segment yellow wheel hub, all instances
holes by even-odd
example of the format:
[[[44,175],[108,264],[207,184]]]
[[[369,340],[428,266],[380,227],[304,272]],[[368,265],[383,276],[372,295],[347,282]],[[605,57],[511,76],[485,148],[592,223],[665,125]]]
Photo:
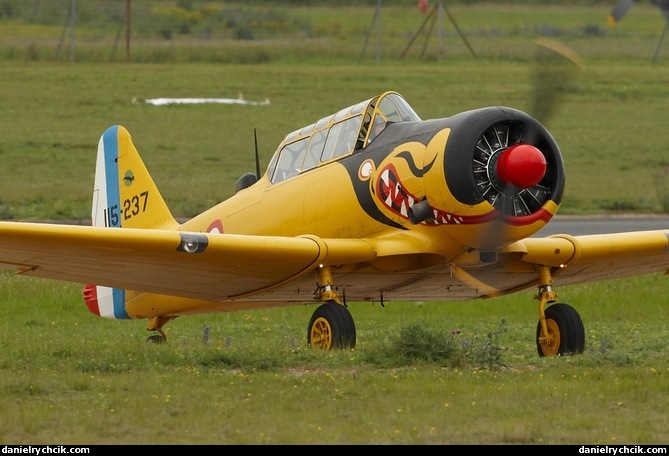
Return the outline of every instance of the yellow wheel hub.
[[[542,351],[545,356],[554,356],[558,354],[561,340],[560,339],[560,335],[559,328],[555,320],[547,319],[546,324],[548,335],[541,340],[541,347]]]
[[[331,326],[325,318],[320,317],[315,320],[310,331],[310,342],[312,347],[315,348],[325,350],[330,350],[333,345]]]

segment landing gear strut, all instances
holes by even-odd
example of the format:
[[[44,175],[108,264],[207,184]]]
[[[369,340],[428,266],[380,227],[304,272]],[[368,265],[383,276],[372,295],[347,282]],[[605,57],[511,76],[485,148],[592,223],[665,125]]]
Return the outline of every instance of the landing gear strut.
[[[564,303],[555,303],[557,295],[552,289],[552,280],[548,266],[540,266],[540,274],[539,293],[534,297],[540,301],[539,308],[540,317],[537,328],[536,334],[537,348],[539,356],[563,356],[583,353],[585,344],[585,336],[584,327],[580,316],[574,308]],[[546,308],[546,304],[553,304]]]
[[[333,282],[330,267],[322,267],[318,270],[320,277],[320,284],[316,293],[318,298],[323,302],[314,312],[310,320],[307,333],[307,343],[313,348],[324,350],[339,349],[354,349],[356,342],[356,329],[351,313],[340,301],[338,295],[332,288]]]

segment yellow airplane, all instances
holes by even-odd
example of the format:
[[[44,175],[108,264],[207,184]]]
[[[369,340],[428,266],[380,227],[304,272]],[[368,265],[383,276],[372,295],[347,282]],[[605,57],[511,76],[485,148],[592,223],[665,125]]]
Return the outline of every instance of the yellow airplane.
[[[559,147],[539,120],[511,107],[485,107],[434,120],[422,120],[400,94],[390,91],[344,109],[287,135],[278,147],[262,177],[259,168],[238,178],[235,195],[182,224],[175,220],[140,157],[127,130],[116,124],[103,133],[98,146],[91,226],[13,222],[0,222],[0,267],[13,269],[22,275],[84,283],[84,301],[93,313],[111,319],[147,319],[152,341],[166,341],[163,325],[178,316],[310,303],[318,304],[308,324],[307,344],[323,350],[355,348],[357,331],[347,303],[359,302],[467,300],[499,296],[535,287],[539,303],[536,342],[539,356],[578,354],[584,351],[585,335],[582,320],[573,306],[557,302],[555,286],[669,271],[669,230],[576,236],[531,237],[551,220],[558,209],[565,184],[565,172]]]

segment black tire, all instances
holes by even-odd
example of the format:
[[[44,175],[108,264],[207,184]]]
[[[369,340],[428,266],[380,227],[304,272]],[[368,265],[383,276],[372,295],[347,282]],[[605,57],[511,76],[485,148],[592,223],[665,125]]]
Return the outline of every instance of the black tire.
[[[166,337],[163,337],[165,336],[158,334],[154,334],[156,335],[152,335],[147,338],[147,343],[161,344],[166,343]]]
[[[320,305],[314,312],[309,323],[307,335],[307,341],[310,347],[323,350],[340,349],[351,349],[355,348],[356,340],[356,331],[354,322],[351,314],[345,306],[332,301],[328,301]]]
[[[546,321],[549,333],[553,335],[554,339],[554,344],[542,344],[540,338],[542,334],[541,329],[541,323],[537,324],[536,338],[538,353],[540,357],[551,356],[562,356],[579,354],[583,353],[585,345],[585,335],[583,323],[581,317],[575,309],[567,304],[561,303],[550,305],[545,311]]]

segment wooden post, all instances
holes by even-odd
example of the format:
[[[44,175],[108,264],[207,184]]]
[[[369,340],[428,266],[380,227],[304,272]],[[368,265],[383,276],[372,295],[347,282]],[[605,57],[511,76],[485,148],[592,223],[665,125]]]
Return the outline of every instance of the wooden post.
[[[126,0],[126,60],[130,61],[130,34],[131,14],[131,0]]]

